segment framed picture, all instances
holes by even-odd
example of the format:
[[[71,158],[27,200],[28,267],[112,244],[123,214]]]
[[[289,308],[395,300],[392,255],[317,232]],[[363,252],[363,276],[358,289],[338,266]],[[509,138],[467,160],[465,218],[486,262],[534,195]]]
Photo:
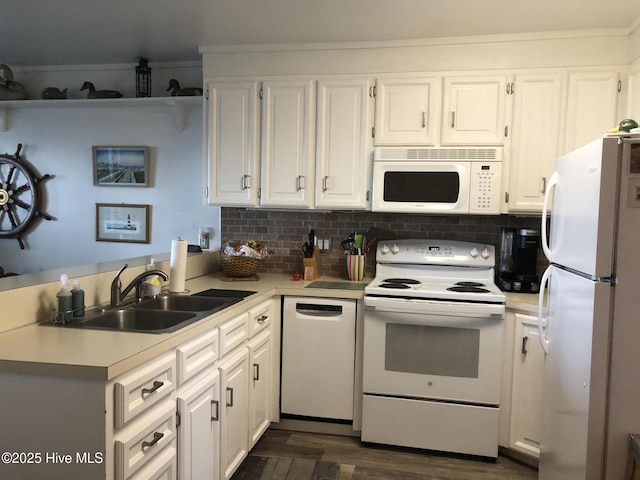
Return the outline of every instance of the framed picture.
[[[93,182],[95,186],[114,186],[145,187],[149,186],[149,147],[139,146],[93,146]]]
[[[149,243],[150,239],[149,230],[150,206],[141,204],[116,204],[96,203],[96,241],[140,243]]]

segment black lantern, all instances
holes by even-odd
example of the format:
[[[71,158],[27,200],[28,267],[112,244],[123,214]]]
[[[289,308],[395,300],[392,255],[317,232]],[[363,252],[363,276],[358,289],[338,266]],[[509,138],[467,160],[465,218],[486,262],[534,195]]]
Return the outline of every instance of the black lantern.
[[[148,65],[148,59],[143,57],[144,58],[138,58],[139,64],[135,67],[136,75],[136,97],[151,97],[151,69]]]

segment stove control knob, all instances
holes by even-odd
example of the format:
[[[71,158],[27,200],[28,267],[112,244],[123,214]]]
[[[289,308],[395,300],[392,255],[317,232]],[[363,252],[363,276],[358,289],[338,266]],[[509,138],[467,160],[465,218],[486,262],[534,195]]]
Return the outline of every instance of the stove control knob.
[[[396,244],[394,244],[391,249],[391,251],[394,255],[395,254],[399,253],[400,249]]]
[[[478,248],[474,247],[470,250],[470,256],[473,258],[477,258],[479,254]]]
[[[384,255],[389,253],[390,249],[389,248],[386,244],[383,244],[380,248],[380,253]]]
[[[490,257],[490,253],[488,249],[486,248],[484,248],[481,253],[482,258],[484,259],[488,259]]]

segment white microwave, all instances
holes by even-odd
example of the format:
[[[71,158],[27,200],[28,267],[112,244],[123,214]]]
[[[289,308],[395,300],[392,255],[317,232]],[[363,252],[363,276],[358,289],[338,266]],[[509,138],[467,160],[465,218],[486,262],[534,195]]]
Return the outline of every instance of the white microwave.
[[[500,214],[500,205],[502,164],[502,148],[447,148],[425,147],[416,148],[394,147],[381,147],[374,150],[372,211],[389,212],[434,214]]]

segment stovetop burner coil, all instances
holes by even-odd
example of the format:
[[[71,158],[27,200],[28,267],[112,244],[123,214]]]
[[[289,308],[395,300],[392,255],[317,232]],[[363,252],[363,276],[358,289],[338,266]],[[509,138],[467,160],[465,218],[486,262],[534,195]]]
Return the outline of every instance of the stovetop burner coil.
[[[378,286],[381,288],[396,289],[409,289],[410,287],[409,285],[402,283],[382,283]]]
[[[490,290],[476,286],[456,285],[453,286],[448,288],[447,289],[447,290],[456,292],[471,293],[488,293],[491,291]]]
[[[421,283],[420,281],[414,279],[402,278],[389,278],[383,280],[382,284],[389,283],[396,283],[410,285],[417,285]]]
[[[461,281],[455,283],[454,286],[458,286],[475,287],[483,287],[486,285],[480,282],[470,281]]]

